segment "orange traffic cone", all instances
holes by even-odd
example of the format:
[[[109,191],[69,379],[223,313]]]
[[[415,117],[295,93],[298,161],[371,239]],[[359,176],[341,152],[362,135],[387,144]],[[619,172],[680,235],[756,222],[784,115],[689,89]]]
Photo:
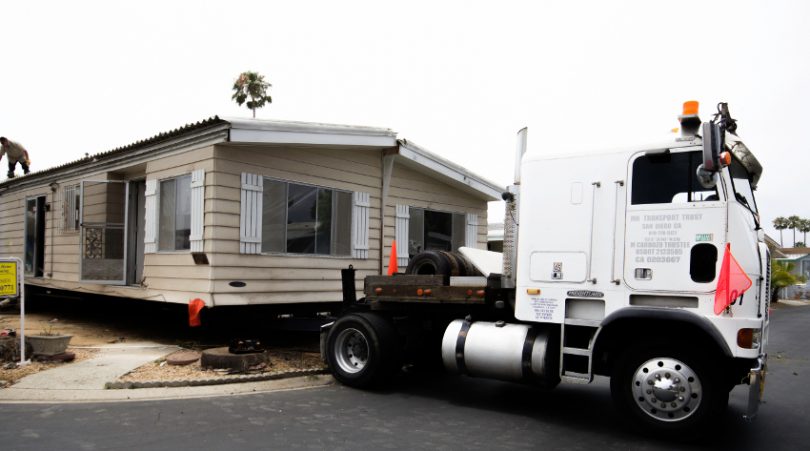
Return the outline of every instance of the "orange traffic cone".
[[[396,239],[392,243],[390,256],[389,260],[388,271],[389,276],[394,274],[398,272],[397,254],[396,245]]]

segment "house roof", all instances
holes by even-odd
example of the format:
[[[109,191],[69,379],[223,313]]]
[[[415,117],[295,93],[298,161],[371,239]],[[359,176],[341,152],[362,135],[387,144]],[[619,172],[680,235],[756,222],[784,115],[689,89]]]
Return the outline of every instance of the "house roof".
[[[766,244],[771,252],[771,258],[781,258],[786,257],[779,243],[771,237],[765,233],[764,239]]]
[[[794,257],[794,254],[799,254],[803,255],[810,254],[810,248],[806,247],[796,247],[792,248],[783,248],[781,249],[782,253],[783,253],[790,256],[790,257]]]
[[[230,142],[239,142],[289,144],[331,145],[336,146],[347,145],[356,146],[391,147],[396,146],[396,132],[387,128],[347,125],[259,119],[233,118],[224,119],[230,124]]]
[[[4,190],[19,185],[25,185],[34,184],[55,175],[101,163],[141,150],[157,147],[182,136],[222,127],[228,122],[215,116],[193,123],[189,123],[178,128],[156,134],[150,137],[130,144],[94,154],[88,155],[83,158],[39,171],[35,171],[25,176],[7,179],[0,183],[0,189]]]
[[[398,155],[408,162],[413,165],[418,165],[429,170],[438,175],[445,177],[455,184],[459,184],[467,187],[483,195],[486,200],[492,201],[501,199],[501,195],[505,190],[505,188],[481,177],[456,164],[437,155],[419,146],[402,138],[399,142]]]
[[[209,144],[213,142],[293,144],[385,148],[396,148],[404,163],[417,166],[452,185],[457,186],[486,200],[498,200],[503,188],[475,174],[460,166],[406,140],[398,141],[396,132],[387,128],[291,121],[237,118],[221,118],[214,116],[207,119],[193,123],[120,147],[98,153],[67,163],[0,182],[0,190],[42,184],[56,176],[108,165],[133,156],[149,155],[179,145],[204,142]]]

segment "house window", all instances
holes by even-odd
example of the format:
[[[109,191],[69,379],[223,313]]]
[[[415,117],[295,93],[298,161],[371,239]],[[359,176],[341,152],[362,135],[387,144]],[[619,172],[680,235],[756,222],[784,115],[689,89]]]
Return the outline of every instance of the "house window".
[[[159,201],[159,216],[158,221],[159,225],[158,250],[165,251],[186,250],[190,249],[191,211],[191,175],[186,175],[160,182]]]
[[[420,252],[427,250],[434,250],[455,251],[465,245],[465,229],[466,223],[464,214],[452,213],[414,208],[410,208],[410,218],[408,228],[408,250],[410,256],[414,256]]]
[[[352,195],[348,192],[264,178],[262,197],[262,252],[348,256],[351,252],[351,229]]]
[[[697,168],[702,162],[702,152],[681,152],[679,153],[666,153],[658,155],[644,155],[638,158],[633,162],[632,177],[632,205],[682,203],[718,200],[717,188],[707,189],[700,184],[696,175]]]
[[[79,231],[79,225],[80,193],[80,186],[78,185],[64,187],[62,205],[63,231]]]

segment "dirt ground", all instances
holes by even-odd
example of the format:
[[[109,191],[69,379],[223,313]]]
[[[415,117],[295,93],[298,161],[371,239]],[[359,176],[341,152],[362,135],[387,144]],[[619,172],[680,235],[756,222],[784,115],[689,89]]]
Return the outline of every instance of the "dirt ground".
[[[198,351],[212,347],[227,346],[230,338],[259,338],[268,350],[269,362],[266,366],[253,369],[250,374],[276,373],[298,370],[324,368],[320,358],[317,333],[307,332],[284,332],[257,325],[256,315],[250,315],[254,321],[251,325],[237,317],[230,324],[223,322],[216,327],[189,328],[186,322],[186,312],[179,306],[169,306],[146,302],[115,301],[92,299],[35,298],[26,301],[25,328],[26,336],[45,332],[73,335],[67,351],[75,353],[77,362],[91,358],[98,352],[98,346],[146,341],[179,346],[183,349]],[[121,381],[163,381],[230,378],[239,377],[224,370],[203,370],[198,362],[184,366],[170,365],[163,359],[142,366],[123,376]],[[24,376],[59,365],[69,365],[73,363],[48,363],[34,361],[28,365],[17,367],[11,362],[0,362],[0,388],[11,385]],[[11,307],[0,310],[0,330],[13,329],[19,334],[21,329],[19,308]]]

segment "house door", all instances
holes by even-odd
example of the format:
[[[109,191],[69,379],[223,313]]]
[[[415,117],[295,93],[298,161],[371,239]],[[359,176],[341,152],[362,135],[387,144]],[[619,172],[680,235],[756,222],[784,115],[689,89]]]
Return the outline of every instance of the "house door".
[[[44,195],[37,197],[26,199],[25,222],[25,272],[36,277],[42,277],[44,273],[45,222],[46,199]]]
[[[144,250],[145,212],[145,181],[141,180],[129,182],[128,190],[127,223],[128,227],[127,236],[127,281],[127,285],[140,285],[143,278]]]
[[[82,181],[82,199],[80,215],[81,235],[81,281],[122,285],[126,283],[127,251],[127,227],[128,183],[121,181]]]

